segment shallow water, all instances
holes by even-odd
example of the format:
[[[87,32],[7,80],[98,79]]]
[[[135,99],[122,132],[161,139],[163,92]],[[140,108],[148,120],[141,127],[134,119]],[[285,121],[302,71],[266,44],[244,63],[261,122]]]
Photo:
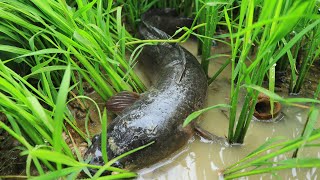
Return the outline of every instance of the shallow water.
[[[198,137],[194,136],[185,147],[175,154],[159,163],[151,167],[140,170],[138,179],[157,179],[161,180],[170,179],[219,179],[218,173],[224,168],[236,162],[244,157],[271,137],[282,136],[288,139],[299,137],[307,117],[307,110],[294,107],[283,107],[283,118],[279,121],[275,123],[266,123],[253,121],[250,125],[244,144],[242,145],[230,147],[214,142],[209,142]],[[230,90],[230,66],[222,72],[222,73],[208,88],[207,106],[223,103],[228,103]],[[209,131],[219,136],[227,136],[228,120],[225,113],[220,110],[212,110],[205,114],[201,118],[200,125]],[[317,179],[320,175],[319,169],[313,168],[311,169],[292,169],[274,173],[284,179]],[[210,72],[216,72],[226,59],[220,58],[213,61],[210,66]],[[242,179],[277,179],[272,173],[256,176],[252,176]],[[320,157],[320,150],[316,148],[303,153],[304,156]],[[182,45],[195,55],[196,52],[196,46],[194,42],[190,41]],[[216,53],[224,53],[230,51],[223,46],[212,50]],[[293,154],[286,154],[277,158],[285,159]],[[243,103],[240,100],[239,107]]]

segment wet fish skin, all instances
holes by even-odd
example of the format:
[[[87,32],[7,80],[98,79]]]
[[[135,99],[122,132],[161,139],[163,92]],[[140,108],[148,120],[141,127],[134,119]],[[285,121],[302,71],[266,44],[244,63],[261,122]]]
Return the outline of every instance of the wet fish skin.
[[[159,44],[145,46],[139,58],[142,61],[152,61],[155,71],[156,80],[151,89],[140,96],[138,100],[122,112],[112,121],[107,130],[107,148],[108,158],[112,159],[124,153],[154,141],[153,144],[120,160],[115,166],[132,170],[148,166],[157,162],[173,153],[187,143],[189,139],[193,134],[193,129],[192,124],[184,128],[182,126],[184,119],[191,113],[201,108],[205,100],[207,89],[207,79],[205,74],[196,58],[189,52],[177,44],[159,43]],[[142,22],[139,28],[140,37],[143,39],[168,39],[169,35],[160,30],[161,27],[155,27],[155,22],[150,23],[150,20],[154,21],[154,19],[142,18]],[[92,156],[91,164],[104,165],[101,155],[101,138],[99,134],[87,152],[85,156]],[[157,21],[162,21],[160,17]]]

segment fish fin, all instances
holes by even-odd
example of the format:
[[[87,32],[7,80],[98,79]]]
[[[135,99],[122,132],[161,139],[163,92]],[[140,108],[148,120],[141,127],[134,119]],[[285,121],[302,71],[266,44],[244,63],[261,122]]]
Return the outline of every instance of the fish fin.
[[[217,142],[222,145],[228,145],[228,143],[226,139],[227,138],[220,137],[211,133],[208,131],[200,127],[199,125],[195,125],[194,128],[195,131],[198,135],[206,140],[214,142]]]
[[[107,110],[108,110],[117,114],[121,112],[126,108],[129,107],[140,98],[140,95],[134,92],[124,91],[123,91],[114,95],[107,100],[106,105]]]

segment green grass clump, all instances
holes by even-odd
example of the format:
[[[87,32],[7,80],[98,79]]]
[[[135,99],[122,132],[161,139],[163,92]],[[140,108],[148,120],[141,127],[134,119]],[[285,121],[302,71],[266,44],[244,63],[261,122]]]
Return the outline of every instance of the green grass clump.
[[[142,92],[145,88],[133,71],[125,57],[127,50],[133,48],[124,44],[132,39],[131,35],[126,31],[122,23],[121,6],[113,7],[111,1],[96,0],[91,2],[83,1],[76,1],[73,7],[69,6],[66,2],[50,0],[49,1],[31,0],[20,1],[2,0],[0,6],[1,31],[6,41],[0,46],[0,50],[12,53],[14,58],[8,60],[15,60],[16,64],[22,61],[26,63],[32,71],[37,71],[40,75],[33,75],[40,80],[43,87],[47,86],[45,82],[48,75],[44,70],[39,70],[43,67],[51,67],[51,70],[56,70],[58,65],[63,65],[70,63],[77,69],[79,74],[77,80],[74,74],[73,80],[78,83],[80,79],[85,79],[104,100],[110,97],[115,91],[130,90],[132,89],[138,92]],[[53,77],[61,78],[61,75],[51,72]]]
[[[319,49],[320,45],[319,40],[319,31],[320,33],[319,25],[317,25],[310,30],[296,42],[294,46],[287,51],[287,54],[280,59],[275,70],[284,73],[290,68],[291,76],[289,89],[289,93],[295,94],[299,93],[302,87],[304,81],[310,69],[313,65],[315,61],[319,59]],[[310,24],[314,23],[318,19],[307,17],[303,17],[294,28],[292,32],[285,37],[279,45],[279,49],[282,49],[285,44],[293,38],[295,37],[295,35],[305,30]],[[306,12],[313,12],[314,15],[318,13],[319,5],[320,4],[316,3],[311,6],[309,6]]]
[[[294,50],[294,55],[293,57],[295,61],[296,67],[291,67],[291,69],[297,69],[297,73],[296,71],[291,71],[291,80],[289,90],[290,93],[295,93],[293,94],[299,93],[301,89],[306,76],[316,60],[319,60],[320,50],[320,25],[318,24],[303,37],[302,37],[297,45]],[[298,27],[296,31],[300,32],[304,29],[310,24],[316,21],[316,19],[303,19],[300,26]],[[312,11],[316,14],[320,6],[313,6],[315,7],[311,7],[308,11]]]
[[[212,38],[216,31],[216,28],[219,22],[222,18],[224,14],[221,10],[225,7],[228,8],[232,4],[233,0],[228,1],[214,2],[207,0],[207,1],[200,2],[202,1],[197,1],[196,5],[197,9],[196,8],[197,15],[199,15],[198,21],[199,25],[201,23],[205,23],[206,25],[198,30],[199,38],[198,45],[198,49],[199,53],[201,56],[201,63],[202,67],[207,75],[208,75],[210,58],[211,56]]]
[[[21,77],[6,66],[0,60],[0,85],[1,89],[0,96],[2,100],[0,104],[2,113],[6,115],[11,127],[0,121],[0,126],[21,143],[21,155],[27,156],[26,167],[26,177],[30,178],[37,174],[31,174],[36,170],[39,176],[34,179],[66,177],[73,179],[77,178],[83,170],[88,177],[95,179],[101,176],[104,171],[118,172],[118,174],[109,176],[108,178],[127,178],[134,177],[137,175],[128,171],[112,167],[113,163],[121,158],[137,151],[149,145],[149,144],[136,149],[111,160],[107,160],[106,154],[103,153],[106,163],[104,166],[100,166],[87,164],[81,155],[77,144],[68,145],[62,135],[63,133],[68,134],[71,129],[66,128],[65,123],[69,123],[74,130],[78,132],[91,144],[89,137],[80,131],[66,115],[68,114],[67,107],[67,95],[74,87],[70,87],[71,77],[71,65],[67,66],[56,98],[53,102],[40,91],[36,89]],[[92,177],[87,168],[98,169],[97,173]],[[106,125],[106,111],[104,111],[102,118],[102,124]],[[41,102],[50,105],[47,109],[43,108]],[[102,136],[106,137],[107,132],[103,129]],[[33,90],[34,94],[30,93],[29,89]],[[107,143],[102,143],[104,148]],[[13,176],[17,178],[25,176]],[[75,153],[72,152],[71,145]],[[35,170],[31,167],[35,165]],[[107,139],[101,138],[105,141]]]
[[[243,143],[247,131],[254,111],[254,106],[249,104],[256,104],[257,95],[257,91],[248,88],[245,96],[245,100],[239,117],[236,122],[237,105],[239,100],[239,96],[241,84],[256,85],[261,86],[266,75],[269,80],[269,90],[273,92],[275,85],[275,69],[276,63],[287,51],[287,49],[292,47],[297,41],[300,38],[311,29],[317,25],[320,21],[315,21],[289,41],[280,51],[276,49],[277,44],[290,33],[302,17],[306,17],[306,11],[310,6],[314,6],[315,1],[294,1],[290,2],[276,1],[266,1],[262,4],[260,4],[261,8],[258,20],[254,22],[255,13],[257,4],[253,1],[242,1],[238,21],[236,33],[233,33],[235,30],[226,10],[225,15],[230,34],[232,51],[231,66],[232,66],[231,97],[230,123],[229,124],[228,139],[230,143]],[[249,52],[254,43],[258,46],[258,50],[254,59],[250,65],[245,64],[249,56]],[[271,96],[271,111],[273,111],[273,102]],[[311,12],[307,17],[312,18]],[[291,6],[286,6],[288,2]]]
[[[83,160],[76,144],[67,144],[61,134],[68,136],[69,130],[66,125],[70,126],[85,141],[90,145],[90,135],[81,131],[74,120],[67,107],[67,97],[70,91],[80,92],[80,97],[84,91],[84,82],[88,82],[93,89],[105,100],[116,92],[126,90],[141,92],[146,88],[132,70],[132,66],[126,58],[126,54],[132,50],[134,46],[126,45],[126,43],[133,40],[132,36],[127,32],[122,22],[122,6],[113,6],[113,1],[104,1],[100,0],[88,1],[79,0],[66,2],[51,0],[47,1],[37,0],[0,0],[0,51],[1,55],[0,72],[0,92],[1,100],[0,107],[1,111],[8,119],[10,127],[1,122],[0,126],[7,131],[24,146],[22,154],[28,156],[26,164],[28,178],[32,177],[31,168],[34,164],[41,178],[55,178],[69,175],[72,178],[76,178],[82,170],[90,177],[88,167],[119,172],[121,173],[112,177],[122,178],[135,176],[134,173],[111,167],[112,159],[109,164],[102,167],[89,165]],[[69,146],[73,146],[74,155]],[[46,170],[51,172],[46,176]]]

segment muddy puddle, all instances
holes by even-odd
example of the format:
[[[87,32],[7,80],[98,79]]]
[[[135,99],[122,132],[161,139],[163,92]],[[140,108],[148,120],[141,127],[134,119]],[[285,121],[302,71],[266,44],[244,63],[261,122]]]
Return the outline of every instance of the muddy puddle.
[[[299,137],[307,117],[308,110],[294,107],[288,107],[284,106],[282,112],[283,118],[276,123],[252,122],[249,129],[243,145],[239,146],[228,147],[223,144],[214,142],[209,142],[198,137],[194,136],[185,147],[175,154],[159,163],[151,167],[140,170],[138,180],[149,179],[157,179],[161,180],[180,179],[186,180],[187,179],[211,179],[209,180],[219,179],[218,173],[224,168],[240,160],[262,144],[268,139],[272,137],[282,136],[286,139],[290,139]],[[230,77],[231,71],[229,66],[208,88],[207,106],[223,103],[228,103],[230,92]],[[212,110],[202,116],[200,121],[200,125],[209,131],[219,136],[226,136],[228,127],[227,113],[220,110]],[[310,169],[294,169],[286,170],[274,173],[283,179],[317,179],[320,175],[320,170],[314,168]],[[224,63],[225,58],[220,58],[213,61],[210,66],[211,75],[218,70],[220,66]],[[320,150],[316,148],[302,152],[303,156],[307,156],[320,157]],[[270,173],[257,176],[252,176],[242,179],[276,179],[278,178]],[[192,40],[182,45],[187,49],[194,54],[196,54],[196,44]],[[229,50],[225,47],[220,45],[218,48],[213,49],[214,53],[227,53]],[[292,153],[277,157],[280,159],[290,158]],[[284,90],[281,95],[287,94]],[[240,108],[242,103],[240,100],[239,106]]]

